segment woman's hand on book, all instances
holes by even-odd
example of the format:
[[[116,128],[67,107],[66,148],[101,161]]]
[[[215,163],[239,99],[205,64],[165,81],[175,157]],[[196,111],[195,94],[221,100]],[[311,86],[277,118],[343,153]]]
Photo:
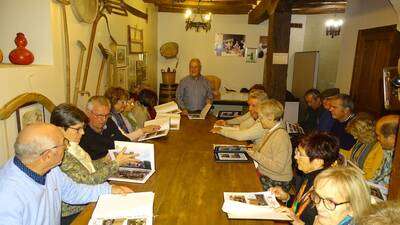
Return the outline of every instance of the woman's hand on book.
[[[220,132],[222,128],[218,127],[216,127],[212,129],[209,131],[212,133],[219,133]]]
[[[226,125],[226,121],[224,120],[217,120],[215,123],[215,125],[220,126],[225,126]]]
[[[149,125],[144,127],[143,126],[142,130],[144,134],[156,132],[156,131],[160,130],[161,127],[158,125]]]
[[[275,194],[275,197],[280,200],[285,202],[289,200],[290,196],[287,192],[285,192],[280,186],[277,186],[269,188],[269,191]]]
[[[291,223],[294,225],[305,225],[305,224],[300,218],[296,216],[292,209],[288,208],[284,206],[282,206],[276,209],[275,210],[280,213],[286,214],[288,217],[292,219]]]
[[[119,166],[129,163],[136,163],[140,161],[135,158],[139,155],[138,154],[128,153],[126,153],[126,148],[124,148],[116,155],[115,159]]]

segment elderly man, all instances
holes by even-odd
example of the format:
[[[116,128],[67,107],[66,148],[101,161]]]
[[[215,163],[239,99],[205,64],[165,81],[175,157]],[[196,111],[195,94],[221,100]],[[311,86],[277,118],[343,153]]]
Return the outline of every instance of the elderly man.
[[[61,162],[68,142],[64,137],[60,129],[53,125],[41,123],[37,123],[26,127],[20,132],[14,145],[16,156],[8,161],[0,170],[0,201],[3,205],[0,208],[0,224],[9,225],[13,224],[28,225],[55,225],[60,224],[61,208],[61,201],[73,204],[85,204],[89,202],[95,202],[101,194],[118,193],[127,193],[132,192],[129,188],[118,186],[111,186],[107,183],[94,186],[74,183],[68,176],[61,172],[58,166]]]
[[[353,101],[349,95],[345,94],[339,94],[330,98],[330,105],[331,103],[330,111],[334,120],[333,126],[330,131],[339,139],[340,143],[341,153],[348,157],[350,156],[350,150],[356,141],[352,135],[346,132],[345,128],[350,120],[355,116],[354,112],[354,105]]]
[[[396,115],[388,115],[384,116],[377,121],[375,128],[376,137],[382,148],[378,150],[378,151],[374,158],[375,160],[380,162],[375,174],[375,176],[370,180],[375,183],[387,186],[389,183],[390,176],[392,165],[393,154],[399,125],[400,116]]]
[[[304,129],[305,132],[308,132],[316,130],[318,126],[319,119],[326,109],[323,107],[322,102],[320,95],[320,92],[316,89],[310,89],[305,93],[304,98],[308,106],[306,111],[306,115],[303,121],[300,122],[300,126]]]
[[[182,79],[179,84],[176,93],[176,100],[179,106],[182,110],[182,114],[187,115],[189,111],[197,111],[202,110],[207,103],[211,103],[213,97],[212,94],[212,90],[208,80],[203,76],[201,74],[201,63],[199,59],[195,58],[190,60],[189,67],[189,71],[190,75]]]
[[[221,120],[216,121],[216,125],[220,126],[231,125],[239,125],[239,130],[234,130],[229,127],[218,127],[214,128],[209,132],[217,133],[229,138],[240,141],[245,141],[249,140],[257,143],[263,137],[265,130],[258,119],[258,115],[256,111],[256,107],[262,102],[268,99],[267,95],[264,91],[260,90],[255,90],[250,92],[248,98],[249,112],[241,116],[227,121]]]

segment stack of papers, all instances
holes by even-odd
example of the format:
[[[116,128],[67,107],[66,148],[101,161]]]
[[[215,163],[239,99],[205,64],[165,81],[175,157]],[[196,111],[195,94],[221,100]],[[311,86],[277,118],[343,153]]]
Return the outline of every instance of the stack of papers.
[[[121,195],[109,194],[100,196],[95,209],[89,222],[89,225],[110,225],[114,224],[127,225],[152,225],[153,212],[154,192],[139,192],[137,193],[132,193],[125,195]]]
[[[115,150],[109,150],[109,153],[112,160],[115,160],[116,155],[124,148],[126,154],[136,154],[135,158],[139,160],[139,162],[122,165],[119,168],[118,174],[109,178],[109,180],[122,181],[126,182],[139,183],[145,183],[151,176],[155,171],[155,165],[154,146],[153,144],[143,143],[127,142],[119,141],[115,141]]]
[[[158,113],[155,119],[157,119],[168,118],[170,123],[170,130],[179,130],[180,126],[180,121],[181,117],[180,114],[168,113]]]
[[[145,122],[144,125],[145,127],[151,125],[156,125],[160,126],[160,130],[150,133],[148,133],[139,138],[138,141],[142,141],[156,138],[160,137],[165,136],[168,134],[170,127],[170,119],[168,118],[160,118],[158,119],[150,120]]]
[[[194,113],[188,114],[188,118],[191,119],[199,119],[204,120],[205,118],[212,106],[211,104],[206,104],[204,108],[202,109],[200,113]]]
[[[277,220],[291,220],[286,214],[275,211],[275,208],[278,208],[280,206],[272,192],[266,191],[268,192],[224,192],[224,202],[222,208],[222,210],[228,214],[228,218],[233,219],[254,219]]]
[[[157,114],[162,113],[181,113],[181,111],[178,106],[176,102],[172,101],[170,102],[155,106],[154,108]]]

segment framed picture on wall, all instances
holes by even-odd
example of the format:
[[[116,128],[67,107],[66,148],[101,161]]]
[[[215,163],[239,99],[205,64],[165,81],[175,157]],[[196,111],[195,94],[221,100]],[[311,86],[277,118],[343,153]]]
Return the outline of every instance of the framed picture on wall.
[[[262,57],[266,56],[267,52],[268,40],[268,36],[260,36],[259,41],[259,46],[257,50],[258,50],[257,53],[258,58],[264,58]]]
[[[122,67],[126,66],[127,56],[127,50],[126,45],[117,45],[116,50],[116,66],[118,67]]]
[[[114,75],[115,75],[114,78],[115,79],[114,82],[115,86],[117,86],[126,89],[128,88],[128,71],[127,67],[118,67],[120,68],[116,68]]]
[[[30,124],[37,122],[45,122],[45,110],[44,106],[39,103],[33,102],[35,103],[29,103],[21,107],[16,111],[17,123],[18,132],[19,132],[25,127]]]
[[[245,59],[246,63],[256,63],[257,57],[257,49],[255,48],[246,48],[246,52],[245,55],[246,55]]]
[[[143,36],[143,30],[132,26],[128,25],[128,43],[129,53],[132,54],[138,54],[143,53],[144,49]]]
[[[225,34],[218,33],[215,37],[215,54],[218,56],[233,56],[244,57],[245,53],[246,43],[245,44],[246,37],[245,35],[237,34]]]

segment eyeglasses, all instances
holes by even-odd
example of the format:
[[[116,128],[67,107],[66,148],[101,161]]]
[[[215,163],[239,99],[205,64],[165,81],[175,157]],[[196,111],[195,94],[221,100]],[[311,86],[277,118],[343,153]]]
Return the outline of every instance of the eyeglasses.
[[[50,150],[55,149],[60,147],[64,147],[64,151],[68,146],[69,148],[69,141],[68,139],[64,137],[63,142],[63,144],[54,146],[50,148],[44,150],[40,155],[42,155],[46,152]]]
[[[105,114],[99,114],[95,113],[92,111],[90,111],[93,115],[99,118],[105,118],[105,119],[109,118],[110,114],[111,113]]]
[[[68,127],[68,129],[72,129],[76,131],[77,132],[81,132],[82,131],[83,133],[84,129],[85,131],[86,125],[81,126],[83,127],[76,128],[72,127]]]
[[[319,196],[315,191],[316,190],[312,190],[311,192],[310,190],[310,197],[312,201],[313,201],[315,205],[317,205],[322,201],[326,209],[333,211],[339,205],[350,203],[349,201],[344,202],[340,203],[336,203],[331,200],[327,199],[325,199]]]

